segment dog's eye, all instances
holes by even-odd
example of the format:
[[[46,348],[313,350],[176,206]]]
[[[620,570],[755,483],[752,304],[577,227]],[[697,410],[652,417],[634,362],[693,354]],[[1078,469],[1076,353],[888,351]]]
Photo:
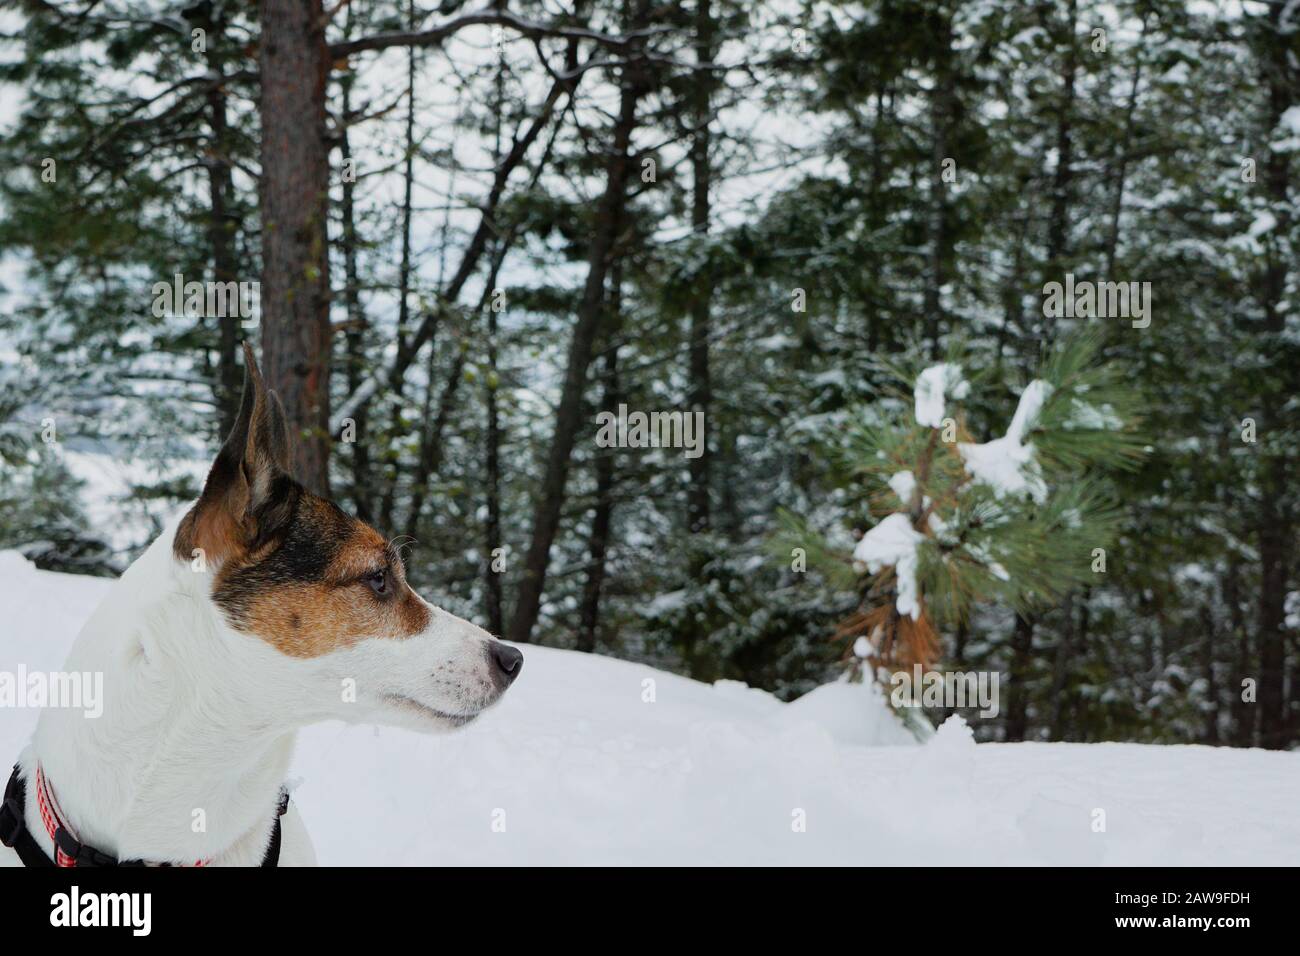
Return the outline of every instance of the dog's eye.
[[[366,583],[377,596],[386,596],[389,592],[389,577],[386,569],[382,569],[371,574],[364,579]]]

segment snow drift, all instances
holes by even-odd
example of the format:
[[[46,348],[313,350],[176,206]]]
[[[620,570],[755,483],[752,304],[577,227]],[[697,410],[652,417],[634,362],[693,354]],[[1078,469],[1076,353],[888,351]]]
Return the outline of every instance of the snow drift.
[[[708,685],[619,660],[530,646],[524,673],[500,706],[460,733],[435,738],[384,728],[326,724],[302,733],[294,768],[294,794],[324,864],[818,864],[885,865],[1038,864],[1294,864],[1300,861],[1300,754],[1184,746],[1033,744],[975,744],[967,727],[950,721],[923,746],[914,745],[872,688],[843,684],[825,686],[790,705],[734,681]],[[0,670],[58,670],[81,622],[110,585],[104,580],[38,571],[14,552],[0,553]],[[0,757],[15,758],[36,721],[33,710],[3,708],[0,712]]]

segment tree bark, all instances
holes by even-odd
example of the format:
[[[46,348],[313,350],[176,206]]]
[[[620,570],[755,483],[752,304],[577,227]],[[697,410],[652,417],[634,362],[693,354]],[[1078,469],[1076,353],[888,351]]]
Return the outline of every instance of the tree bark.
[[[615,461],[617,452],[613,447],[599,450],[596,461],[596,502],[588,544],[588,571],[580,604],[579,623],[576,646],[579,651],[593,652],[597,643],[600,603],[605,576],[616,479]],[[601,407],[606,410],[616,409],[622,398],[618,370],[618,328],[621,322],[622,300],[621,290],[622,282],[621,269],[615,263],[610,280],[610,311],[609,346],[605,353],[603,375],[605,380]]]
[[[1206,684],[1206,693],[1207,707],[1205,713],[1205,726],[1202,738],[1206,744],[1215,745],[1219,744],[1219,711],[1218,688],[1214,651],[1216,630],[1214,616],[1208,604],[1202,604],[1200,614],[1200,619],[1203,632],[1201,645],[1203,674]]]
[[[346,357],[346,377],[349,393],[355,392],[363,381],[366,369],[365,345],[367,322],[360,300],[360,283],[355,215],[355,182],[349,177],[343,179],[341,208],[342,228],[340,241],[344,264],[346,286],[343,294],[348,325],[345,337]],[[369,402],[359,402],[352,415],[354,429],[350,443],[352,488],[351,495],[358,517],[367,522],[373,521],[370,451],[368,432]],[[349,126],[353,74],[341,78],[341,108],[343,121],[340,131],[340,155],[345,161],[351,157]],[[352,12],[349,7],[348,16],[349,34]]]
[[[259,46],[260,73],[262,254],[261,303],[263,371],[268,387],[280,394],[294,438],[294,476],[314,493],[325,495],[329,492],[329,381],[331,340],[326,217],[329,169],[325,122],[325,89],[330,63],[326,44],[321,0],[260,0],[261,39]]]
[[[495,552],[503,547],[501,531],[501,470],[500,466],[501,428],[497,396],[499,385],[497,338],[498,326],[495,312],[489,308],[487,312],[487,374],[484,382],[486,423],[485,472],[486,500],[484,584],[485,608],[489,631],[495,635],[503,634],[504,628],[502,574],[493,567]]]
[[[416,147],[414,129],[416,64],[415,59],[416,51],[413,47],[408,50],[407,75],[407,110],[404,135],[403,196],[401,211],[401,246],[398,281],[398,312],[395,336],[397,350],[400,355],[406,347],[410,321],[411,267],[414,158]],[[387,480],[380,501],[380,522],[385,530],[393,529],[395,500],[402,473],[402,461],[395,457],[386,471]],[[390,440],[395,440],[401,432],[402,402],[392,402],[388,424]],[[432,391],[436,351],[432,346],[429,351],[425,408],[429,403],[428,397]],[[427,413],[421,421],[421,462],[426,455]],[[442,229],[442,248],[444,256],[449,234],[450,202],[448,198],[447,218]],[[408,5],[408,25],[414,28],[415,14],[413,5]],[[414,520],[408,520],[407,533],[415,538]],[[455,166],[453,162],[451,185],[455,186]],[[416,504],[412,510],[417,513],[419,509]]]
[[[1063,88],[1057,128],[1057,161],[1054,175],[1047,241],[1048,271],[1054,270],[1066,254],[1069,246],[1069,213],[1072,173],[1072,113],[1075,96],[1076,59],[1074,49],[1077,12],[1075,0],[1070,0],[1067,12],[1068,24],[1064,31],[1066,48],[1065,60],[1061,73]],[[1039,620],[1036,614],[1018,615],[1012,640],[1013,654],[1010,675],[1011,699],[1007,722],[1007,740],[1023,740],[1028,730],[1028,669],[1032,660],[1034,631]],[[1068,642],[1061,645],[1056,664],[1063,682],[1068,666],[1070,648]],[[1040,357],[1048,352],[1056,330],[1049,318],[1040,345]]]
[[[710,459],[708,438],[712,397],[709,346],[711,330],[712,270],[707,268],[696,279],[690,310],[688,406],[691,413],[703,413],[702,454],[688,460],[687,526],[691,533],[707,531],[710,525]],[[710,64],[714,57],[715,29],[709,0],[697,0],[695,20],[697,72],[693,78],[691,97],[695,129],[691,146],[692,186],[692,229],[700,242],[708,236],[711,215],[710,196],[712,173],[710,153],[711,138],[709,126],[712,116],[713,73],[702,64]]]
[[[1069,0],[1066,13],[1067,21],[1059,39],[1065,53],[1060,75],[1062,86],[1057,116],[1056,147],[1057,154],[1052,184],[1047,238],[1048,272],[1054,275],[1062,269],[1069,246],[1069,215],[1073,191],[1073,112],[1076,96],[1077,57],[1075,52],[1077,13],[1076,0]],[[1047,354],[1054,340],[1056,331],[1056,318],[1045,315],[1044,332],[1040,344],[1040,357]]]
[[[1056,145],[1057,155],[1053,177],[1048,239],[1049,254],[1054,258],[1061,256],[1068,247],[1069,214],[1072,192],[1073,127],[1072,116],[1076,93],[1076,71],[1075,34],[1077,11],[1075,0],[1070,0],[1067,7],[1067,22],[1062,37],[1065,54],[1061,72],[1062,90],[1058,115]]]
[[[239,221],[227,205],[234,200],[232,169],[228,153],[229,145],[226,93],[222,82],[210,83],[206,94],[211,132],[211,143],[207,160],[210,212],[208,227],[214,282],[225,283],[238,281],[232,237]],[[240,315],[218,316],[218,385],[216,399],[222,440],[233,429],[240,401],[242,377],[237,359]],[[209,73],[216,77],[224,77],[225,71],[224,17],[212,17],[206,25],[210,36],[206,56]]]
[[[411,266],[411,239],[414,154],[416,150],[414,127],[415,106],[416,60],[415,47],[408,50],[407,77],[407,112],[405,122],[405,146],[402,215],[402,237],[399,271],[399,291],[397,341],[400,350],[408,331]],[[408,3],[408,23],[412,29],[415,23],[414,3]]]
[[[485,309],[486,329],[486,374],[484,378],[485,426],[485,502],[486,518],[484,526],[485,548],[483,569],[485,613],[490,633],[500,635],[504,630],[503,592],[502,579],[507,566],[504,561],[497,567],[498,556],[504,559],[501,525],[501,468],[500,461],[501,431],[498,401],[499,378],[497,338],[500,330],[496,310],[490,306]],[[494,156],[499,162],[502,151],[501,136],[502,128],[501,117],[504,106],[505,59],[500,54],[496,79],[496,116]]]
[[[1286,475],[1271,461],[1269,480],[1263,483],[1258,536],[1261,572],[1258,606],[1259,662],[1259,743],[1264,748],[1281,749],[1286,745],[1286,719],[1284,689],[1285,653],[1284,607],[1288,561],[1288,530],[1283,507],[1276,503],[1275,495],[1285,494]]]
[[[1114,184],[1111,199],[1106,259],[1107,279],[1114,281],[1116,274],[1116,261],[1125,188],[1127,184],[1128,165],[1135,125],[1136,106],[1143,68],[1143,61],[1140,54],[1142,47],[1140,42],[1135,49],[1137,58],[1134,64],[1122,135],[1119,145],[1115,164],[1111,178]],[[1141,38],[1145,40],[1147,33],[1147,21],[1144,16]]]
[[[942,287],[944,283],[944,247],[947,240],[947,218],[943,164],[947,155],[949,132],[953,111],[955,79],[952,68],[952,34],[951,23],[946,12],[934,12],[932,16],[936,33],[934,40],[936,47],[934,70],[934,88],[930,96],[931,155],[926,223],[927,239],[927,262],[923,300],[925,315],[925,333],[930,345],[931,359],[939,358],[942,324]]]
[[[1236,640],[1237,652],[1235,666],[1236,679],[1231,686],[1232,697],[1231,712],[1233,720],[1233,730],[1232,741],[1235,746],[1250,747],[1254,741],[1257,707],[1254,701],[1248,702],[1242,698],[1245,690],[1241,681],[1254,676],[1250,636],[1242,606],[1240,587],[1240,565],[1235,557],[1230,557],[1223,583],[1223,599],[1228,609],[1232,635]]]
[[[1285,601],[1293,535],[1293,510],[1290,503],[1290,450],[1283,435],[1287,420],[1276,412],[1296,394],[1294,348],[1284,340],[1287,314],[1283,305],[1292,264],[1284,243],[1273,241],[1268,246],[1265,266],[1257,282],[1257,293],[1264,315],[1263,346],[1273,363],[1260,401],[1260,453],[1263,457],[1259,495],[1258,539],[1261,573],[1258,607],[1259,660],[1259,722],[1260,746],[1279,750],[1287,744],[1287,719],[1284,676],[1286,664]],[[1259,36],[1262,77],[1268,91],[1266,133],[1276,129],[1282,115],[1297,99],[1291,80],[1290,45],[1280,22],[1281,6],[1272,7],[1266,30],[1261,23]],[[1290,235],[1289,155],[1270,149],[1265,166],[1264,182],[1277,223],[1273,236]]]
[[[1032,656],[1033,644],[1034,620],[1017,613],[1012,640],[1013,657],[1010,669],[1011,684],[1007,718],[1005,728],[1005,740],[1010,741],[1024,741],[1028,728],[1028,700],[1029,696],[1027,683],[1029,662]]]
[[[1048,723],[1048,736],[1050,740],[1058,741],[1063,739],[1063,720],[1065,697],[1065,690],[1069,675],[1075,637],[1074,608],[1075,601],[1073,591],[1065,596],[1060,606],[1063,619],[1054,661],[1050,697],[1050,715]]]

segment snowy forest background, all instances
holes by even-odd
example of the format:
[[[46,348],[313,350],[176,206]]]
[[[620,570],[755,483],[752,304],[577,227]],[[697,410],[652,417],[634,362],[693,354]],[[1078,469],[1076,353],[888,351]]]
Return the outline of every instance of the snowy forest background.
[[[852,563],[856,540],[896,511],[927,505],[873,470],[875,454],[920,465],[928,438],[911,430],[914,376],[941,361],[962,366],[961,440],[987,443],[1006,432],[1027,385],[1085,351],[1082,381],[1106,413],[1092,439],[1064,441],[1044,479],[1063,489],[1048,504],[1027,495],[1019,534],[985,544],[1008,560],[955,568],[927,597],[935,644],[914,655],[943,669],[994,671],[1008,679],[999,717],[971,720],[980,739],[1125,740],[1289,747],[1300,739],[1300,589],[1297,541],[1297,157],[1300,147],[1300,1],[1236,2],[565,0],[500,2],[334,0],[22,0],[0,10],[0,541],[50,570],[118,574],[198,487],[239,396],[239,342],[250,336],[299,433],[299,477],[392,535],[409,535],[408,576],[425,596],[510,638],[640,660],[703,680],[738,679],[790,699],[861,665],[862,638],[880,641],[878,608],[898,623],[896,578]],[[705,413],[708,451],[599,447],[594,416],[618,408]],[[1152,319],[1046,317],[1043,287],[1066,278],[1151,283]],[[261,319],[155,313],[153,286],[175,276],[261,282]],[[953,548],[918,510],[913,517],[940,561]],[[1040,451],[1053,447],[1046,417],[1037,427]]]

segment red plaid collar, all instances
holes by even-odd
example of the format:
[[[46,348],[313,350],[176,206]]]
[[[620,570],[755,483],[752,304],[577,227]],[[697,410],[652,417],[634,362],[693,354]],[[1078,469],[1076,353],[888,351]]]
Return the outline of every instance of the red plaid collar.
[[[83,854],[104,857],[99,852],[81,843],[76,837],[63,814],[47,778],[38,764],[35,772],[37,803],[44,827],[55,849],[55,862],[58,867],[71,868],[79,865],[78,859]],[[208,865],[209,860],[198,860],[190,864],[182,864],[197,867]],[[72,849],[74,853],[66,852],[65,847]]]

